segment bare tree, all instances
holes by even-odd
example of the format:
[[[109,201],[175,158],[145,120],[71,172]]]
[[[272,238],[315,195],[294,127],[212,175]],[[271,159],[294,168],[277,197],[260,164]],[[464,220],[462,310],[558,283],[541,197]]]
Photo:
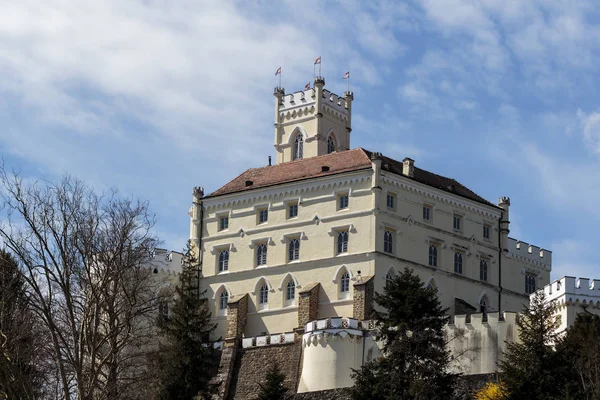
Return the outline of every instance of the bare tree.
[[[62,399],[132,399],[146,397],[144,381],[149,371],[146,365],[147,352],[152,351],[155,333],[153,320],[159,284],[148,267],[149,256],[158,243],[150,231],[155,221],[147,203],[119,198],[115,192],[105,195],[98,195],[80,181],[67,175],[57,184],[46,182],[27,183],[17,174],[10,174],[1,166],[0,175],[2,205],[8,221],[0,225],[0,238],[20,264],[22,277],[33,310],[41,319],[46,332],[52,359],[57,374],[56,385]]]

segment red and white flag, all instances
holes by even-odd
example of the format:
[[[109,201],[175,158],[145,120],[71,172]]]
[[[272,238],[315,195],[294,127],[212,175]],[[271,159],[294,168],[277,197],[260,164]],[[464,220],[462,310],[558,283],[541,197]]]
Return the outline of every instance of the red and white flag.
[[[314,64],[314,65],[321,64],[321,58],[319,55],[319,57],[315,59]]]
[[[275,75],[276,76],[281,74],[281,67],[280,67],[276,70]]]
[[[306,90],[310,89],[310,82],[306,84],[304,90]]]
[[[349,71],[348,71],[344,74],[343,79],[349,79],[350,75]]]

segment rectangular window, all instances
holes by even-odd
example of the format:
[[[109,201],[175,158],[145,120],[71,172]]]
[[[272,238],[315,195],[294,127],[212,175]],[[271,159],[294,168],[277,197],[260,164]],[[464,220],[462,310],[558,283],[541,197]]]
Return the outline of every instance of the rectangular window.
[[[525,293],[530,294],[534,293],[536,290],[536,277],[534,274],[530,273],[526,273],[525,278]]]
[[[396,194],[392,193],[388,193],[387,196],[386,201],[386,205],[388,209],[395,209],[396,201]]]
[[[394,231],[386,229],[384,232],[384,252],[388,253],[393,254],[393,241]]]
[[[298,203],[296,202],[292,202],[294,203],[288,203],[288,219],[295,218],[298,216]]]
[[[488,279],[488,261],[483,259],[480,262],[480,280],[483,281],[487,281]]]
[[[432,266],[437,267],[438,263],[438,246],[435,244],[430,244],[429,247],[429,254],[428,261],[430,266]]]
[[[227,230],[228,228],[229,219],[228,216],[220,216],[218,219],[219,232],[220,231]]]
[[[339,231],[337,234],[337,254],[347,253],[348,251],[348,244],[349,234],[348,230],[342,230],[344,231]]]
[[[454,230],[460,231],[462,228],[462,217],[458,215],[455,214],[453,217],[453,226]]]
[[[486,239],[490,240],[490,225],[484,224],[483,227],[483,238]]]
[[[268,209],[264,208],[266,209],[262,209],[258,210],[258,224],[266,223],[268,220]]]
[[[348,194],[341,194],[339,195],[338,196],[338,210],[347,209],[349,205],[349,198]]]
[[[423,208],[423,220],[428,221],[432,220],[431,219],[431,213],[432,209],[430,206],[424,205]]]

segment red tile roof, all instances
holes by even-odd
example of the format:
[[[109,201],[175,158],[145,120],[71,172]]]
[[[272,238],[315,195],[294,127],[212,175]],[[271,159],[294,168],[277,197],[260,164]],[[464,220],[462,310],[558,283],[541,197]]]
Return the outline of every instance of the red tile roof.
[[[326,155],[288,162],[266,167],[249,169],[216,191],[206,197],[211,197],[240,192],[319,177],[367,169],[372,169],[371,158],[372,152],[361,148],[333,153]],[[455,180],[414,167],[414,177],[408,178],[419,182],[487,205],[496,206],[481,197]],[[402,175],[402,162],[382,156],[382,170]],[[328,167],[327,171],[322,167]]]

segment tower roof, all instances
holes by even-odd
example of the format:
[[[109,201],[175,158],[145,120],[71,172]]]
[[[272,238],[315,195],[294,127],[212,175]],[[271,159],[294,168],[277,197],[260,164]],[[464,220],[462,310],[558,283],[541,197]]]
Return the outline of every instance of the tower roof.
[[[356,149],[293,161],[265,167],[248,169],[237,177],[206,197],[213,197],[240,192],[303,180],[372,168],[371,157],[373,153],[362,148]],[[496,208],[497,206],[481,197],[454,179],[446,177],[415,167],[413,177],[403,176],[403,163],[385,156],[381,156],[383,171],[387,171],[441,190]]]

